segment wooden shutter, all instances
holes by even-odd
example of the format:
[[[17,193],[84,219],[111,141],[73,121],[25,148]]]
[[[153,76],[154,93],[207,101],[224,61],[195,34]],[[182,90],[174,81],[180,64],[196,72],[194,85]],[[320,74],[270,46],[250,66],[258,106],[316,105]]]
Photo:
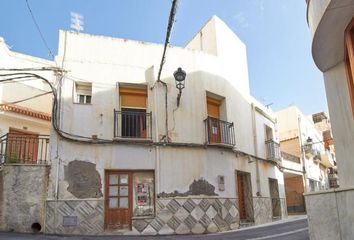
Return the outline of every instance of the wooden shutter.
[[[221,101],[208,97],[207,98],[207,110],[208,116],[219,119],[220,115],[219,109],[220,107]]]
[[[148,107],[147,106],[147,89],[126,87],[120,87],[119,91],[121,103],[121,107],[144,108]]]

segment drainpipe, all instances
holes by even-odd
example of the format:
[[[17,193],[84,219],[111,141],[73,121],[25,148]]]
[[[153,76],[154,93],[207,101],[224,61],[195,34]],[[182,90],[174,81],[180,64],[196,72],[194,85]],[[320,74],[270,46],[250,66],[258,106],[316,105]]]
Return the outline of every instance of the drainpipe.
[[[155,192],[158,193],[160,192],[160,148],[157,144],[157,146],[155,146],[155,183],[157,183],[156,186]],[[155,119],[154,124],[155,122],[155,137],[154,142],[159,142],[158,119],[158,114],[157,109],[158,111],[157,103],[158,105],[157,96],[157,89],[154,89],[154,105]]]
[[[254,155],[258,157],[258,150],[257,139],[256,122],[255,111],[256,111],[254,103],[251,104],[252,120],[253,137],[254,149]],[[256,158],[256,176],[257,192],[257,196],[261,196],[260,176],[259,167],[259,162]]]
[[[303,147],[302,135],[301,126],[301,117],[299,114],[298,119],[298,127],[299,141],[301,153],[301,158],[300,158],[302,162],[303,168],[303,178],[305,186],[305,192],[308,192],[309,190],[309,188],[307,182],[307,178],[306,166],[306,162],[305,153]]]

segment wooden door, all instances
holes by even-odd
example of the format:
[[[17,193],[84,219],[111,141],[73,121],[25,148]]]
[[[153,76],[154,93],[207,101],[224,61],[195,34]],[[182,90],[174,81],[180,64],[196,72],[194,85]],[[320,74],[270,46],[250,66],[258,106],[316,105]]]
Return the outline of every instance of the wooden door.
[[[245,192],[244,185],[245,185],[243,176],[241,173],[237,172],[237,181],[238,193],[239,209],[240,219],[245,219],[247,218],[245,204]]]
[[[105,180],[105,229],[131,229],[132,205],[132,173],[128,171],[106,171]]]
[[[207,97],[207,111],[209,118],[208,123],[210,143],[220,143],[221,141],[220,122],[220,112],[219,110],[221,102],[217,100],[209,97]]]
[[[278,183],[277,179],[271,179],[270,177],[269,182],[269,184],[270,194],[272,202],[272,213],[273,217],[276,217],[281,216],[281,208],[279,196],[279,192]]]
[[[6,153],[7,161],[15,163],[17,162],[28,163],[37,163],[39,141],[38,134],[12,128],[9,129],[7,144]]]

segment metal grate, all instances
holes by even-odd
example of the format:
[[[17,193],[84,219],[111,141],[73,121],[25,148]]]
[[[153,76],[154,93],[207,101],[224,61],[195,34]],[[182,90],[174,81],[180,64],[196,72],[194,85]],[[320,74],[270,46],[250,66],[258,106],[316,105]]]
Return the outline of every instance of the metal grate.
[[[0,137],[0,163],[15,164],[46,164],[49,158],[49,135],[34,135],[16,134],[10,133],[12,134],[6,134]]]
[[[278,143],[271,139],[272,140],[268,140],[264,143],[266,144],[267,156],[267,160],[270,160],[277,161],[281,160],[280,147],[279,143]]]
[[[204,120],[206,136],[206,140],[208,144],[216,144],[218,143],[230,145],[235,145],[235,141],[234,124],[229,122],[223,121],[216,118],[210,117],[208,115],[207,119]]]
[[[114,138],[131,138],[152,139],[152,121],[151,117],[152,113],[148,113],[144,110],[138,109],[131,109],[127,110],[119,111],[114,110]]]

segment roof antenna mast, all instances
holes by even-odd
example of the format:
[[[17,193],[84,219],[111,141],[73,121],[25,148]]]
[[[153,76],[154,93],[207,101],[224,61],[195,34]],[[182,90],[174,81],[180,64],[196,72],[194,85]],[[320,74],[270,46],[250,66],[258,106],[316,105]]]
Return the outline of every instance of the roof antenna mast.
[[[70,25],[71,29],[72,29],[79,33],[79,32],[84,30],[84,26],[83,28],[84,23],[84,19],[83,15],[73,12],[69,13],[71,14],[71,27]]]

